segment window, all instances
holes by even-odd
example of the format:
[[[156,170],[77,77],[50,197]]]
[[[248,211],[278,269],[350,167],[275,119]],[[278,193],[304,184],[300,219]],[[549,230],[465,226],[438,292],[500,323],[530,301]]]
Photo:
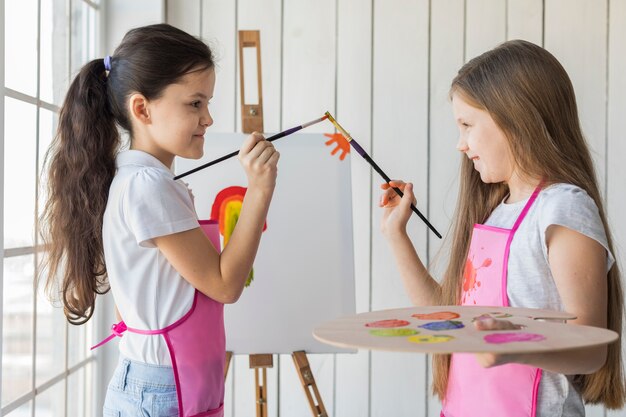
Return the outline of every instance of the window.
[[[79,416],[91,415],[94,399],[95,358],[89,351],[89,343],[92,339],[93,323],[77,327],[68,325],[61,308],[55,308],[50,304],[41,288],[35,288],[35,277],[38,273],[39,257],[44,255],[33,228],[44,200],[40,175],[45,153],[56,131],[59,109],[71,78],[84,63],[98,56],[100,9],[99,0],[5,0],[3,6],[0,33],[3,37],[4,55],[0,72],[4,71],[3,97],[0,106],[0,131],[4,134],[0,151],[2,166],[2,241],[3,255],[0,273],[1,349],[1,393],[0,416],[18,417]]]

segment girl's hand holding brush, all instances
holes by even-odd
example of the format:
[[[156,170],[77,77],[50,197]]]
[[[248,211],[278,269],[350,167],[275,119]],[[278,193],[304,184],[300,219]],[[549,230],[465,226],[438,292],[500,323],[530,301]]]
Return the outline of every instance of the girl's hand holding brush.
[[[381,189],[385,190],[380,199],[379,206],[385,208],[381,222],[381,231],[385,236],[393,235],[399,232],[406,232],[406,226],[412,214],[411,204],[416,205],[416,200],[413,193],[413,184],[404,182],[400,180],[393,180],[388,183],[381,184]],[[401,198],[392,187],[398,188],[405,194]]]

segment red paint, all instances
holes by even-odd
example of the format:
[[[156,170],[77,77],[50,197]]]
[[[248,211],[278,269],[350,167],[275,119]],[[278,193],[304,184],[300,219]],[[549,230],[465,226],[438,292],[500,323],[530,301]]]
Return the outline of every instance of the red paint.
[[[388,319],[390,320],[382,320],[365,324],[366,327],[385,328],[401,327],[406,326],[410,324],[408,321],[404,320],[392,319]]]
[[[226,188],[225,188],[216,195],[212,206],[210,219],[215,220],[219,222],[220,233],[224,236],[224,213],[227,206],[230,201],[243,201],[247,188],[238,186],[231,186]],[[267,228],[267,223],[265,223],[263,227],[264,232]]]

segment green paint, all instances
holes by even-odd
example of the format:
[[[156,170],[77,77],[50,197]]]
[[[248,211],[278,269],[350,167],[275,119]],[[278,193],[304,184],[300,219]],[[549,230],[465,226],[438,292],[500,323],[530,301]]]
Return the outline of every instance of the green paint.
[[[447,342],[454,339],[454,337],[447,335],[420,335],[418,336],[414,336],[408,337],[407,341],[414,343],[423,344],[438,343]]]

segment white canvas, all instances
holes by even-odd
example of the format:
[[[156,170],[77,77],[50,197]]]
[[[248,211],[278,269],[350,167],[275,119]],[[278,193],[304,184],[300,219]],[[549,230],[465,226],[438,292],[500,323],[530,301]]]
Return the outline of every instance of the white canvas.
[[[301,133],[282,138],[274,142],[281,155],[279,163],[277,184],[267,220],[267,224],[254,265],[254,280],[237,302],[224,308],[228,350],[237,354],[288,353],[301,350],[311,353],[345,352],[345,350],[320,343],[312,337],[312,329],[320,323],[355,312],[354,273],[350,165],[350,158],[341,159],[330,155],[331,148],[324,144],[329,139],[322,134]],[[195,206],[200,219],[209,219],[214,199],[218,192],[229,186],[247,187],[247,180],[238,158],[234,157],[183,178],[191,187],[195,196]],[[176,159],[176,173],[180,174],[239,149],[247,135],[228,133],[212,133],[205,136],[205,156],[200,160]]]

